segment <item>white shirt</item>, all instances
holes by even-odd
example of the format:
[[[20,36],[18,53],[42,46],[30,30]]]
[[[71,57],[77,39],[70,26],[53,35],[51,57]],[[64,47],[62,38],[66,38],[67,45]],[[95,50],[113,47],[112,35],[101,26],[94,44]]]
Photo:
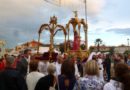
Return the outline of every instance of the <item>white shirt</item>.
[[[109,80],[111,81],[104,85],[104,86],[103,90],[124,90],[122,89],[123,87],[122,83],[119,82],[114,80],[113,80]]]
[[[102,71],[103,69],[103,63],[102,65],[103,61],[102,59],[98,59],[98,62],[97,62],[99,66],[99,69],[100,67]]]
[[[31,55],[30,57],[30,54],[28,58],[24,57],[25,59],[28,63],[27,70],[27,74],[28,74],[30,70],[29,71],[29,66]]]
[[[99,79],[103,81],[104,81],[103,70],[104,70],[102,62],[104,61],[102,59],[98,59],[98,61],[97,62],[100,69],[99,72]]]
[[[47,62],[39,61],[38,68],[39,72],[43,73],[44,75],[48,75],[47,69],[49,64],[49,62]]]
[[[54,63],[56,64],[56,74],[59,75],[61,74],[61,67],[63,65],[58,63],[58,62]]]
[[[80,77],[80,76],[77,64],[75,62],[75,75],[76,77]]]
[[[27,85],[28,89],[29,90],[34,90],[37,83],[40,78],[45,76],[45,75],[36,71],[34,72],[32,72],[27,75],[26,80]]]

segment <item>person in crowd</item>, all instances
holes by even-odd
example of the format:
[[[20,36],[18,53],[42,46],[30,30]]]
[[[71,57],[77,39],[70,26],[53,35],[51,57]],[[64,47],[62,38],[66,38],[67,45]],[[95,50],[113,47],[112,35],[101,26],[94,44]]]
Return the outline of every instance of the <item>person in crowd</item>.
[[[79,79],[80,75],[77,63],[78,61],[77,55],[72,54],[71,58],[69,58],[72,62],[74,64],[75,70],[75,75],[77,79],[78,77]]]
[[[16,67],[19,72],[20,72],[23,77],[26,77],[27,73],[29,73],[29,65],[31,52],[31,49],[26,49],[25,51],[24,49],[24,54],[21,58],[17,63],[17,66]]]
[[[96,52],[91,52],[89,56],[88,57],[87,62],[91,60],[96,60]]]
[[[99,79],[99,67],[96,61],[92,60],[91,60],[87,62],[85,68],[85,76],[83,78],[79,78],[79,80],[77,80],[73,90],[103,90],[104,82],[101,82],[103,81]]]
[[[56,74],[59,75],[61,74],[61,66],[63,62],[63,58],[61,54],[60,53],[57,57],[57,62],[55,63],[56,65]]]
[[[75,71],[75,67],[73,62],[71,62],[73,61],[68,59],[64,61],[61,67],[61,75],[58,76],[58,83],[57,84],[58,90],[72,90],[76,82]]]
[[[128,55],[126,53],[124,56],[124,62],[127,63],[128,57]]]
[[[109,54],[107,54],[105,59],[103,63],[104,65],[105,70],[106,72],[107,80],[109,83],[111,76],[111,59]]]
[[[128,66],[128,67],[130,71],[130,55],[128,55],[127,62],[126,62]]]
[[[124,63],[124,59],[122,54],[115,54],[114,63],[114,69],[116,65],[116,64],[120,63]]]
[[[38,68],[39,72],[43,73],[44,75],[48,75],[48,73],[47,69],[49,65],[49,60],[40,60],[38,64]]]
[[[82,61],[83,74],[83,75],[80,76],[83,77],[85,73],[83,72],[85,72],[85,68],[84,68],[88,59],[88,57],[87,56],[83,56]]]
[[[66,60],[68,57],[68,53],[64,53],[63,55],[63,59]]]
[[[83,65],[82,61],[80,57],[78,57],[77,60],[77,65],[79,73],[79,76],[82,77],[83,75]]]
[[[17,68],[17,64],[21,58],[21,55],[18,55],[18,57],[17,55],[13,64],[13,68],[17,69],[15,68]]]
[[[97,63],[97,59],[98,61],[97,55],[93,55],[92,58],[93,61],[94,59]]]
[[[125,63],[124,55],[123,54],[119,54],[118,56],[120,60],[121,63]]]
[[[36,60],[31,60],[29,64],[29,69],[30,67],[29,71],[30,69],[30,73],[27,75],[26,80],[28,90],[34,90],[37,83],[40,78],[44,77],[44,74],[43,74],[39,72],[38,71],[38,61]]]
[[[40,79],[37,83],[35,89],[36,90],[51,90],[53,88],[54,90],[56,83],[56,78],[54,74],[55,74],[56,70],[55,64],[54,63],[50,63],[47,69],[48,73],[49,74],[45,76]],[[51,88],[51,89],[50,89],[50,88]]]
[[[6,66],[6,59],[5,59],[8,55],[9,54],[4,54],[0,59],[0,71],[4,70]]]
[[[97,63],[99,66],[99,78],[103,81],[104,81],[104,77],[103,74],[104,76],[103,70],[104,72],[103,63],[103,55],[101,53],[97,55]]]
[[[118,63],[115,67],[115,77],[110,80],[111,81],[106,84],[105,85],[103,90],[130,90],[130,73],[127,65],[123,63]]]
[[[9,56],[6,57],[6,67],[4,71],[0,72],[0,90],[27,90],[27,88],[25,80],[18,71],[15,71],[17,70],[13,68],[13,64],[15,59],[14,57],[9,55]]]
[[[3,71],[5,69],[5,65],[6,63],[3,57],[1,58],[0,59],[0,71]]]

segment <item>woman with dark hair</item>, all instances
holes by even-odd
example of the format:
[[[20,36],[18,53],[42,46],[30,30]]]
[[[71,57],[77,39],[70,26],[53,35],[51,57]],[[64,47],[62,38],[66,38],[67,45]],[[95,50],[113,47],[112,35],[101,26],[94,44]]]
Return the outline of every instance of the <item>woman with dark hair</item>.
[[[108,83],[104,86],[104,90],[130,90],[130,73],[127,65],[123,63],[120,63],[116,65],[115,68],[115,77],[112,79],[111,79],[109,83]]]
[[[105,59],[103,63],[104,65],[104,67],[106,71],[107,77],[107,81],[109,82],[110,81],[111,73],[111,59],[109,54],[107,54]]]
[[[76,81],[75,74],[75,69],[74,64],[71,60],[68,60],[64,61],[61,67],[61,75],[58,76],[58,86],[59,90],[72,90],[74,86]]]

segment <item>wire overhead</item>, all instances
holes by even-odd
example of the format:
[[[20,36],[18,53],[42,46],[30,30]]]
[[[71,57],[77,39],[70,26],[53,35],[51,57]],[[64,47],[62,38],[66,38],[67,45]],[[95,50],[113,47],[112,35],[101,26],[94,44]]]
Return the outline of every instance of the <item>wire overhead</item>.
[[[50,4],[52,4],[56,6],[61,6],[61,0],[56,1],[58,0],[43,0],[46,2]]]

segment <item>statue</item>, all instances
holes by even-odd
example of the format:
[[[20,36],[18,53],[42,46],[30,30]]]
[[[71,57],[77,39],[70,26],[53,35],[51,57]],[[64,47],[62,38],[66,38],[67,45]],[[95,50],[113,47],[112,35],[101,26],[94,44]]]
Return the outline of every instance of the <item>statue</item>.
[[[74,34],[74,39],[73,46],[73,50],[79,50],[80,48],[80,37],[77,31],[75,29]]]
[[[76,18],[77,16],[78,18],[78,11],[73,11],[73,12]]]

